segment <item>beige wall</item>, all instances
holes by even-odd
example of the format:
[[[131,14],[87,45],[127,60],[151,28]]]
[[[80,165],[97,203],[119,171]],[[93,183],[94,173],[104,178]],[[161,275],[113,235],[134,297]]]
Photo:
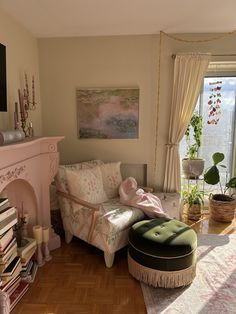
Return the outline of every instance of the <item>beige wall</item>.
[[[153,36],[126,36],[124,37],[100,37],[56,39],[43,39],[39,40],[41,94],[43,106],[43,130],[45,135],[65,135],[65,140],[60,144],[61,162],[66,163],[97,158],[107,161],[114,161],[119,160],[125,163],[146,163],[152,166],[154,156],[153,152],[155,123],[154,117],[156,105],[157,46],[157,42]],[[111,140],[77,139],[77,130],[76,87],[140,87],[139,139]],[[149,175],[152,169],[149,167]]]
[[[43,105],[43,130],[45,135],[65,135],[65,140],[60,144],[61,162],[67,163],[96,158],[106,161],[120,160],[124,163],[148,163],[148,183],[153,184],[153,177],[155,146],[155,130],[157,95],[159,36],[148,36],[131,36],[47,39],[39,39],[39,46],[41,93]],[[77,125],[75,87],[105,87],[117,87],[139,86],[140,90],[140,122],[139,138],[131,140],[81,140],[77,138]],[[168,140],[169,120],[172,88],[173,66],[174,62],[170,55],[180,52],[210,52],[214,54],[226,54],[236,52],[236,42],[235,37],[228,37],[222,40],[205,43],[187,43],[179,42],[163,37],[161,55],[161,81],[160,104],[158,113],[157,170],[157,186],[160,190],[163,183],[166,152],[165,144]],[[205,35],[190,35],[183,36],[185,38],[194,39],[212,37]]]
[[[0,10],[0,43],[6,46],[7,70],[7,86],[8,108],[8,113],[0,113],[0,130],[8,130],[14,128],[14,117],[13,119],[14,105],[15,101],[18,101],[18,88],[24,88],[24,73],[27,73],[29,79],[33,74],[35,77],[35,83],[36,101],[38,102],[36,110],[29,113],[29,120],[33,122],[34,129],[36,135],[40,135],[42,131],[41,106],[40,105],[39,79],[38,62],[38,50],[37,41],[29,32],[10,17],[2,10]]]

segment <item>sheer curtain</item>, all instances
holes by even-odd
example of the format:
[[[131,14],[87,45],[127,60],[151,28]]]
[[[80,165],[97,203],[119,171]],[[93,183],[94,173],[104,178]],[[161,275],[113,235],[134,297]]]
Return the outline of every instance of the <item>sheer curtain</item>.
[[[174,67],[174,77],[171,110],[170,120],[169,137],[167,145],[167,153],[164,183],[164,192],[180,192],[180,166],[179,143],[183,137],[194,110],[200,91],[201,86],[204,75],[208,67],[210,60],[210,54],[192,53],[180,54],[176,55]]]

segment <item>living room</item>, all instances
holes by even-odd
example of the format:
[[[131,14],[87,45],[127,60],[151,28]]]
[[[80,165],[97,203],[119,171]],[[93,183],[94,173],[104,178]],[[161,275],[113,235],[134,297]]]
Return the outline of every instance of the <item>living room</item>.
[[[97,159],[107,162],[116,162],[147,165],[146,185],[162,192],[164,183],[167,147],[169,140],[169,123],[171,111],[174,65],[175,60],[171,56],[180,53],[210,53],[214,62],[235,61],[235,51],[236,47],[235,34],[230,34],[236,27],[232,14],[235,6],[233,2],[225,8],[222,3],[206,3],[199,0],[190,5],[186,0],[181,12],[178,4],[168,3],[173,7],[170,13],[167,4],[159,3],[159,7],[154,6],[156,1],[150,1],[148,11],[152,20],[156,16],[156,24],[149,23],[148,15],[142,6],[147,5],[145,1],[131,1],[129,5],[125,2],[121,5],[104,1],[86,4],[80,0],[78,8],[73,0],[69,8],[66,0],[59,4],[53,1],[48,8],[46,2],[40,3],[25,1],[0,1],[0,43],[6,46],[8,111],[0,113],[1,130],[13,130],[15,103],[18,99],[18,89],[25,86],[24,76],[26,72],[30,81],[33,74],[35,82],[36,109],[29,111],[29,120],[33,126],[35,136],[52,137],[61,136],[65,137],[58,144],[60,164],[68,164]],[[61,250],[53,252],[53,260],[38,270],[37,287],[31,288],[12,313],[145,313],[146,309],[139,283],[129,276],[127,268],[126,252],[122,251],[117,256],[113,267],[109,269],[105,268],[102,253],[98,250],[74,238],[71,244],[62,246]],[[138,137],[133,139],[79,139],[76,94],[77,88],[139,88],[139,114]],[[77,26],[67,25],[62,13],[83,22]],[[61,270],[63,262],[65,278],[59,279],[51,274]],[[212,14],[212,10],[217,10],[218,15],[207,24],[207,16]],[[214,233],[223,232],[225,227],[211,225]],[[196,12],[203,14],[201,4],[207,13],[199,20]],[[92,23],[96,15],[100,16],[100,24]],[[114,10],[121,19],[112,21]],[[137,9],[137,14],[133,23],[130,17]],[[58,285],[62,286],[54,295],[52,290]],[[71,283],[76,275],[76,285]],[[81,11],[81,16],[77,18],[77,11]],[[169,37],[174,34],[179,40]],[[231,232],[235,228],[227,225]],[[126,15],[121,7],[126,7]],[[63,297],[66,302],[60,302]]]

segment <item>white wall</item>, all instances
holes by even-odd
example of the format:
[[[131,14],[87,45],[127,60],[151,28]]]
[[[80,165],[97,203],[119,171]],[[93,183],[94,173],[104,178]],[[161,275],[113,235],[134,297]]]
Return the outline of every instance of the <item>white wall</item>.
[[[41,106],[40,103],[39,78],[38,61],[38,48],[37,41],[30,32],[16,22],[2,10],[0,10],[0,43],[6,46],[7,72],[7,87],[8,109],[8,113],[0,113],[0,130],[8,130],[14,128],[14,105],[15,101],[18,101],[18,88],[24,88],[24,73],[27,73],[29,81],[33,74],[35,77],[35,87],[37,106],[37,110],[29,112],[29,120],[33,122],[34,129],[36,135],[40,135],[42,131]]]
[[[159,35],[148,36],[128,36],[106,37],[39,39],[39,46],[41,93],[43,105],[43,130],[45,135],[65,135],[65,140],[60,144],[61,162],[67,163],[96,158],[100,158],[105,161],[120,160],[124,163],[148,163],[148,183],[153,184],[153,176],[155,148],[155,130],[157,103]],[[139,139],[125,140],[81,140],[77,138],[77,125],[75,87],[106,87],[117,87],[140,86],[140,124]],[[157,188],[162,189],[164,175],[166,152],[166,144],[168,140],[169,121],[172,89],[173,69],[174,62],[170,55],[180,52],[210,52],[214,54],[228,54],[236,52],[236,43],[235,36],[229,36],[224,39],[203,43],[188,43],[180,42],[164,37],[162,41],[161,56],[160,105],[158,109],[157,174]],[[181,37],[195,40],[212,37],[212,35],[188,34]],[[222,56],[222,60],[228,59]]]

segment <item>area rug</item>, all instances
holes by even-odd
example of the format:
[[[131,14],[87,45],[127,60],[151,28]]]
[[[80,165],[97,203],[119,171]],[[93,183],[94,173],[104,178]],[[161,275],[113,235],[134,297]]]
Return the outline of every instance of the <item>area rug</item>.
[[[147,314],[156,314],[160,313],[167,314],[236,314],[236,233],[229,235],[198,235],[198,252],[197,275],[192,284],[188,287],[171,289],[155,288],[149,286],[142,283],[141,285],[147,310]]]

